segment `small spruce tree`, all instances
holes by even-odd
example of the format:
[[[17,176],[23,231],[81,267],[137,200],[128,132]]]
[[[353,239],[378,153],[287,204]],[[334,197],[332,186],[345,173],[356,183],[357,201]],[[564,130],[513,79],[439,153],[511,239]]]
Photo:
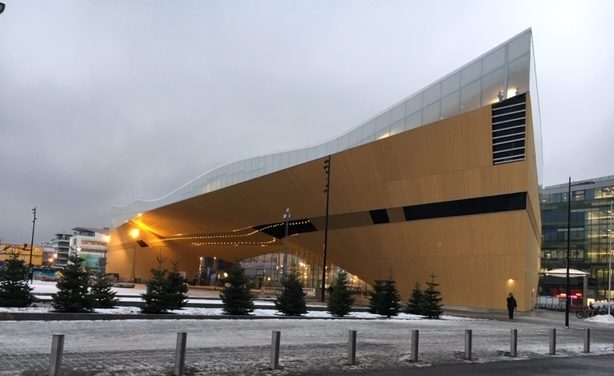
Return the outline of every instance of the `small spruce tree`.
[[[237,263],[235,263],[229,272],[227,278],[223,281],[228,284],[221,292],[220,297],[223,303],[224,311],[226,314],[233,315],[246,315],[254,310],[253,298],[247,286],[248,280],[244,273],[244,269]]]
[[[292,272],[282,277],[282,289],[275,302],[276,309],[286,316],[299,316],[302,314],[307,313],[306,304],[306,295],[303,290],[303,286],[296,272]]]
[[[329,299],[327,303],[327,310],[334,316],[341,317],[345,316],[349,313],[354,302],[354,299],[349,288],[347,278],[347,273],[341,270],[337,274],[336,278],[332,286],[332,290],[329,296]]]
[[[62,270],[61,275],[57,283],[57,293],[52,294],[52,306],[56,311],[65,312],[90,312],[93,308],[93,300],[88,290],[90,285],[89,274],[85,269],[83,265],[83,259],[75,255],[69,257],[67,266]]]
[[[418,315],[422,315],[424,310],[424,294],[422,290],[419,282],[416,282],[415,286],[412,291],[411,295],[408,300],[407,304],[405,308],[405,313],[413,314]]]
[[[26,307],[33,303],[35,299],[31,292],[32,288],[26,282],[28,275],[28,268],[23,260],[19,259],[19,252],[10,252],[8,259],[4,261],[4,266],[0,271],[0,306],[5,307]]]
[[[158,267],[151,269],[151,278],[146,283],[146,292],[141,295],[145,304],[141,307],[142,313],[166,313],[169,308],[167,292],[167,287],[168,283],[167,278],[167,270],[162,268],[162,261],[158,258]]]
[[[384,282],[383,280],[375,280],[373,286],[373,290],[369,294],[369,312],[375,314],[379,314],[380,311],[383,304],[382,302],[383,298]]]
[[[116,292],[112,290],[112,283],[108,277],[101,271],[99,271],[94,274],[94,281],[91,286],[90,293],[92,297],[93,303],[93,308],[114,308],[118,301],[116,297]]]
[[[443,312],[441,303],[442,299],[440,293],[436,287],[440,285],[435,282],[436,274],[431,274],[431,278],[429,282],[427,282],[427,287],[424,293],[424,306],[423,315],[430,319],[439,319]]]
[[[173,270],[168,273],[167,278],[167,294],[168,310],[181,309],[186,305],[187,301],[188,286],[184,277],[178,272],[176,263],[173,263]]]
[[[389,318],[393,316],[397,316],[400,310],[400,296],[396,288],[395,280],[390,276],[388,279],[384,281],[381,310],[378,314],[385,316]]]

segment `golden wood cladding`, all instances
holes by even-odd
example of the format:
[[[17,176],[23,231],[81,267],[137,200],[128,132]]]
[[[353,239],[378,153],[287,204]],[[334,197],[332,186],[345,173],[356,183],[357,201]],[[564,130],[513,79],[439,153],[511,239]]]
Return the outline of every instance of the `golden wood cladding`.
[[[392,272],[405,298],[416,281],[425,282],[431,272],[437,274],[445,304],[504,309],[507,292],[515,292],[521,310],[531,309],[537,282],[540,223],[534,153],[528,153],[524,161],[492,166],[491,112],[489,106],[474,111],[333,155],[331,159],[330,213],[337,218],[339,226],[331,225],[329,248],[330,261],[369,282]],[[266,244],[205,244],[196,247],[187,242],[161,242],[160,238],[189,234],[235,233],[239,230],[281,221],[286,207],[291,209],[292,217],[310,219],[318,231],[295,235],[290,238],[291,245],[318,254],[322,253],[323,219],[325,205],[323,163],[320,159],[144,213],[139,219],[154,233],[144,233],[142,238],[153,246],[139,249],[127,234],[134,223],[127,223],[114,230],[108,269],[130,276],[133,248],[138,258],[137,276],[146,277],[158,254],[181,261],[181,270],[197,271],[199,256],[217,256],[230,261],[281,250],[280,240]],[[404,222],[403,206],[503,195],[517,192],[528,192],[527,209],[495,213]],[[391,223],[374,225],[368,211],[385,208]],[[532,144],[531,125],[527,119],[527,136]]]

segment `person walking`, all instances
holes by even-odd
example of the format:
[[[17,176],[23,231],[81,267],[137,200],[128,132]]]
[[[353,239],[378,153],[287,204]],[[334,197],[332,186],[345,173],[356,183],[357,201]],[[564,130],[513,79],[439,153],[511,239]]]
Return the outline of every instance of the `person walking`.
[[[511,292],[508,294],[507,301],[507,306],[509,319],[513,319],[513,313],[517,306],[517,303],[512,293]]]

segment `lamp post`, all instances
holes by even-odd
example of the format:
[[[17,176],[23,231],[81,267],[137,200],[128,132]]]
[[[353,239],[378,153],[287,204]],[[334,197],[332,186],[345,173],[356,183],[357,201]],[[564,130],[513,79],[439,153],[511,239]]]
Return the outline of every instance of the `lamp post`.
[[[568,202],[567,215],[568,213],[567,224],[567,241],[566,264],[566,293],[565,316],[565,327],[569,327],[570,296],[570,242],[571,220],[571,189],[572,185],[575,186],[593,184],[593,181],[588,181],[580,182],[573,184],[572,183],[571,177],[569,177],[568,188],[568,194],[567,198]]]
[[[612,221],[614,214],[613,205],[614,201],[610,201],[610,209],[608,213],[609,215],[609,226],[607,236],[608,234],[608,267],[609,265],[608,272],[608,315],[612,314],[611,313],[611,293],[612,271],[612,232],[613,230]]]
[[[325,186],[324,193],[326,193],[326,202],[325,223],[324,236],[323,255],[323,259],[321,291],[321,301],[325,303],[325,284],[326,278],[327,256],[328,225],[329,221],[329,206],[330,184],[330,177],[331,157],[330,154],[324,162],[323,168],[325,175]]]
[[[29,273],[28,278],[31,284],[33,281],[33,267],[32,263],[33,249],[34,234],[35,230],[36,214],[36,208],[35,206],[32,210],[33,215],[32,228],[32,232],[30,249],[29,262]],[[1,8],[0,11],[1,13]]]
[[[288,245],[289,221],[291,217],[290,209],[288,208],[287,208],[284,213],[283,218],[285,222],[285,235],[284,240],[285,250],[283,262],[283,276],[287,276],[288,269],[287,265],[288,261]]]
[[[132,282],[136,284],[136,246],[133,245],[132,276]],[[140,232],[138,228],[133,228],[129,233],[132,239],[136,240],[139,236]]]

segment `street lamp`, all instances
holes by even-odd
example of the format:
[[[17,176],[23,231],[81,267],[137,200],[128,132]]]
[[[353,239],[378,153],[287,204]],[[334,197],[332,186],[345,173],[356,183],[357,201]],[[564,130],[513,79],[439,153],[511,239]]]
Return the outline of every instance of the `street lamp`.
[[[613,205],[614,201],[610,201],[610,210],[608,211],[609,217],[609,226],[607,236],[608,234],[608,264],[609,268],[608,277],[608,315],[612,314],[611,313],[611,294],[612,272],[612,232],[613,230],[612,221],[614,214]]]
[[[571,177],[569,177],[568,190],[568,194],[567,198],[568,202],[567,241],[566,264],[566,293],[565,316],[565,326],[569,327],[570,296],[570,233],[571,211],[571,189],[572,185],[575,186],[594,184],[594,181],[588,181],[580,182],[573,184],[572,183]]]
[[[36,217],[36,208],[35,206],[32,210],[33,215],[32,228],[32,233],[30,249],[29,262],[29,273],[28,278],[31,284],[32,282],[33,284],[33,267],[32,263],[33,247],[34,236]],[[4,4],[1,4],[0,9],[0,14],[4,8]]]
[[[133,283],[136,283],[136,246],[133,245],[133,251],[132,280]],[[140,232],[138,228],[133,228],[129,233],[132,239],[136,240],[139,236]]]
[[[283,262],[283,276],[287,276],[288,269],[287,265],[288,261],[288,239],[289,225],[289,221],[291,217],[290,209],[288,208],[287,208],[284,213],[283,218],[285,222],[285,236],[284,238],[285,250]]]
[[[326,202],[325,225],[324,234],[323,257],[322,277],[321,288],[321,301],[325,303],[325,282],[326,278],[327,256],[328,227],[329,219],[329,206],[330,184],[330,177],[331,157],[330,154],[324,162],[323,168],[326,180],[325,185],[324,193],[326,193]]]

